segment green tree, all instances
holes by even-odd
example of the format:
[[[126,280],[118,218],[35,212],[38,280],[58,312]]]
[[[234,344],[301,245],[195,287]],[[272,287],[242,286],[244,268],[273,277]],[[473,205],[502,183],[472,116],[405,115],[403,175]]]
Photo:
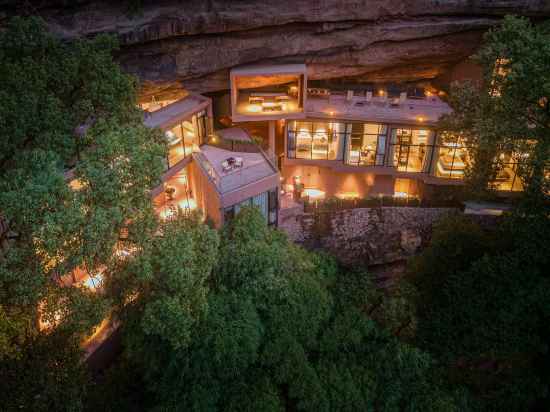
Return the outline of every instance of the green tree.
[[[467,385],[481,395],[478,399],[485,410],[527,410],[534,402],[547,396],[543,383],[546,378],[538,369],[537,363],[546,358],[548,348],[546,327],[550,310],[550,286],[547,268],[549,263],[548,247],[550,227],[547,217],[514,215],[506,218],[498,227],[486,232],[471,222],[458,227],[456,220],[442,224],[436,232],[433,243],[422,255],[413,270],[421,299],[418,327],[418,343],[448,366],[450,375],[455,382]]]
[[[474,166],[470,174],[470,180],[476,189],[485,189],[502,166],[497,153],[504,151],[529,152],[528,157],[521,157],[520,175],[525,186],[526,196],[530,203],[538,208],[548,200],[550,180],[548,176],[550,156],[550,32],[548,24],[534,25],[524,18],[507,16],[500,26],[488,32],[483,45],[474,59],[483,69],[483,80],[480,85],[464,84],[455,85],[452,91],[450,102],[454,112],[443,120],[441,127],[463,135],[474,147]]]
[[[267,228],[260,212],[253,208],[243,208],[233,221],[224,228],[218,252],[210,251],[217,258],[206,281],[208,285],[206,304],[192,323],[185,321],[175,326],[170,310],[162,311],[167,316],[150,319],[145,308],[162,299],[162,294],[143,294],[135,301],[140,310],[129,310],[126,329],[127,360],[141,370],[149,393],[144,397],[152,410],[231,411],[349,411],[382,410],[386,411],[463,410],[467,407],[467,395],[447,388],[434,360],[430,355],[398,340],[392,331],[380,327],[368,314],[371,292],[363,274],[340,274],[333,260],[325,256],[307,252],[293,244],[281,232]],[[156,289],[165,282],[166,274],[157,266],[152,266],[151,288]],[[187,268],[195,268],[200,260],[198,255],[187,253]],[[178,337],[180,329],[188,331],[184,339],[171,340]],[[201,228],[194,223],[187,231],[194,232]],[[208,244],[215,243],[205,237],[200,239]],[[166,252],[179,256],[178,250]]]
[[[135,81],[122,73],[111,56],[117,45],[112,38],[101,36],[95,39],[64,42],[48,34],[42,20],[13,18],[0,34],[0,78],[0,135],[0,191],[0,212],[9,223],[12,239],[6,249],[0,251],[0,403],[10,410],[81,410],[85,390],[82,386],[86,375],[80,357],[79,344],[107,314],[111,298],[104,293],[94,293],[83,287],[60,287],[76,267],[85,269],[92,274],[102,271],[107,280],[116,276],[116,270],[121,264],[114,253],[122,244],[120,238],[122,228],[126,231],[128,248],[154,233],[155,221],[149,191],[156,184],[163,169],[164,144],[159,133],[143,127],[135,106]],[[70,174],[79,182],[79,190],[72,190],[68,184]],[[40,323],[47,322],[55,327],[41,330]],[[69,174],[64,169],[73,166],[78,162]],[[65,400],[59,393],[67,393]]]

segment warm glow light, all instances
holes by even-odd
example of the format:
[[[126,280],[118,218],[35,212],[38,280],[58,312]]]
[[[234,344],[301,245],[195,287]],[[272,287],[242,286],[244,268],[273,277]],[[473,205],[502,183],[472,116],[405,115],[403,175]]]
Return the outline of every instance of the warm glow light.
[[[191,211],[197,209],[197,205],[196,200],[192,198],[188,199],[184,198],[177,203],[175,207],[171,207],[167,206],[163,207],[159,214],[160,220],[168,220],[176,216],[178,208],[185,212],[186,211]]]
[[[408,197],[408,193],[404,192],[395,192],[393,196],[397,198],[406,198]]]
[[[261,106],[257,104],[249,104],[247,108],[248,111],[253,113],[257,113],[262,111],[262,106]]]
[[[340,192],[342,193],[337,193],[335,196],[340,199],[344,200],[349,199],[355,199],[359,197],[358,193],[356,192]]]
[[[418,117],[417,118],[418,123],[419,122],[423,122],[424,120],[424,118],[420,116]]]
[[[432,96],[432,94],[429,90],[427,91],[426,91],[425,95],[426,93],[426,96],[430,97],[428,96]]]
[[[383,96],[385,92],[383,91],[385,90],[380,89],[378,92],[379,95],[382,96]]]
[[[69,185],[73,190],[77,191],[81,189],[82,189],[83,185],[81,180],[77,179],[74,179],[69,182]]]
[[[306,196],[310,198],[310,200],[319,200],[324,199],[325,195],[325,192],[318,189],[310,188],[304,189],[303,196]]]

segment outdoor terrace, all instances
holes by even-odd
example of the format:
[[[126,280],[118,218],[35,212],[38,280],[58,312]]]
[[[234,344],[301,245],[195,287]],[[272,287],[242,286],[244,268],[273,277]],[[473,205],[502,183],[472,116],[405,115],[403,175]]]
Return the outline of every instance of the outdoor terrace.
[[[451,112],[451,108],[436,95],[432,94],[422,98],[413,98],[404,96],[389,98],[385,91],[381,94],[369,96],[365,94],[349,97],[345,94],[331,94],[327,96],[309,96],[306,102],[305,109],[307,118],[320,118],[365,121],[396,124],[407,124],[432,125],[436,123],[440,116]]]
[[[215,185],[219,194],[223,196],[234,191],[239,190],[242,198],[249,197],[257,193],[247,192],[246,187],[261,184],[265,185],[265,190],[269,189],[278,184],[278,173],[276,169],[262,152],[255,153],[231,151],[208,145],[201,146],[201,152],[193,155],[201,167],[208,175]],[[228,168],[223,166],[230,159],[240,159],[242,166]]]

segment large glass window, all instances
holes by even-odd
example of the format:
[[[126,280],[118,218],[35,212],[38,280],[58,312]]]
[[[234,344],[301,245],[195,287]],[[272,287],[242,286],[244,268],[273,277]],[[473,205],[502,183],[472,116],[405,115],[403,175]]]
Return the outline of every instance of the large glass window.
[[[322,122],[291,121],[288,127],[288,158],[324,160],[343,160],[343,143],[345,139],[346,126],[344,123]]]
[[[278,192],[276,188],[270,191],[261,193],[253,197],[247,199],[237,204],[231,206],[224,209],[224,220],[226,224],[235,217],[244,206],[253,206],[257,207],[265,218],[268,225],[275,225],[277,222],[278,198]]]
[[[387,130],[387,126],[383,124],[369,123],[353,123],[351,126],[351,135],[346,144],[346,163],[351,165],[366,166],[384,166]]]
[[[443,133],[438,136],[438,144],[436,148],[437,158],[434,168],[434,175],[438,177],[458,179],[464,179],[465,172],[468,167],[470,167],[472,161],[469,150],[463,138],[457,135],[448,133]]]
[[[433,150],[433,131],[426,129],[410,129],[398,128],[392,130],[390,150],[392,154],[390,158],[392,165],[400,171],[411,172],[428,172]]]
[[[206,141],[207,131],[207,121],[206,112],[203,112],[193,115],[191,119],[183,121],[171,129],[165,132],[165,136],[168,146],[168,166],[170,168],[187,156],[194,152],[199,150],[199,146]]]
[[[530,154],[526,153],[514,151],[503,151],[498,155],[497,164],[497,173],[493,185],[496,190],[507,191],[523,191],[523,184],[520,177],[518,174],[518,169]]]

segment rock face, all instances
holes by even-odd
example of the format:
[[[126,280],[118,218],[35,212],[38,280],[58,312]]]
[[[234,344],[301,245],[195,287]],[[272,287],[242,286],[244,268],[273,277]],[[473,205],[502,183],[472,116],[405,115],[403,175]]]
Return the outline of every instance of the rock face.
[[[352,78],[361,81],[402,81],[434,78],[473,53],[480,43],[483,32],[498,22],[503,15],[511,13],[540,17],[550,15],[550,2],[543,0],[404,0],[232,0],[177,1],[173,0],[146,1],[134,12],[128,6],[134,2],[73,1],[70,7],[63,7],[64,1],[41,1],[30,9],[29,2],[0,1],[0,18],[27,12],[40,14],[54,32],[66,38],[92,36],[103,32],[116,34],[120,39],[122,47],[119,58],[124,68],[142,79],[144,97],[174,93],[183,88],[203,92],[224,90],[229,88],[228,70],[240,64],[285,63],[306,62],[311,79]]]
[[[320,215],[299,212],[295,214],[283,217],[279,222],[279,227],[287,233],[290,239],[311,248],[320,248],[327,251],[345,265],[352,266],[360,264],[364,265],[385,264],[402,260],[414,255],[426,244],[431,236],[433,224],[447,216],[459,213],[457,209],[447,208],[384,207],[380,208],[361,208],[337,211]]]

